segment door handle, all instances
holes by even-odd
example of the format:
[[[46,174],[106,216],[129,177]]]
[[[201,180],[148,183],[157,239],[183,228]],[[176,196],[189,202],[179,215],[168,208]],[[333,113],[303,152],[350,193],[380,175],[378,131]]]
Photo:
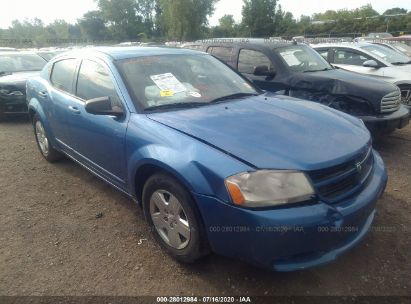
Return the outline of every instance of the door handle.
[[[41,91],[38,93],[40,97],[45,98],[47,98],[48,95],[46,91]]]
[[[76,114],[80,114],[81,113],[79,109],[77,107],[69,106],[68,105],[68,109],[72,112]]]

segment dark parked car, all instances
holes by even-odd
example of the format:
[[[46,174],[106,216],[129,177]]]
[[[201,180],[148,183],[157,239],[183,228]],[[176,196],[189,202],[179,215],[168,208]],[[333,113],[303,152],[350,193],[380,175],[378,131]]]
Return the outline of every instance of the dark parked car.
[[[210,251],[243,259],[273,270],[288,271],[311,267],[332,261],[362,240],[372,225],[377,201],[383,192],[387,181],[387,176],[382,159],[372,148],[370,134],[361,120],[319,104],[261,91],[245,78],[208,54],[182,49],[120,47],[97,49],[65,54],[50,61],[40,75],[27,83],[27,99],[39,149],[47,161],[55,161],[64,153],[99,177],[142,204],[145,216],[157,240],[165,250],[180,261],[193,262]]]
[[[246,41],[237,42],[203,41],[184,45],[184,47],[205,51],[225,62],[251,80],[262,89],[320,103],[361,118],[369,129],[375,133],[387,133],[403,127],[409,123],[409,114],[408,109],[401,105],[401,94],[398,88],[394,85],[354,73],[333,68],[328,62],[309,46],[304,44],[278,42],[259,39],[253,39]]]
[[[41,70],[47,62],[37,54],[24,52],[0,52],[0,119],[4,118],[6,115],[15,114],[27,113],[27,104],[25,95],[26,89],[26,82],[28,78],[38,75],[40,70]]]

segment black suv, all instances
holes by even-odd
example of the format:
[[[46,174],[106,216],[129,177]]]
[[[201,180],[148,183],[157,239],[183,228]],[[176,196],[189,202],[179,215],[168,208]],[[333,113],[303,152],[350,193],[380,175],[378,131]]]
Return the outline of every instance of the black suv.
[[[402,128],[409,123],[409,111],[401,103],[401,93],[397,87],[389,83],[332,67],[328,62],[309,46],[305,44],[261,39],[232,39],[222,40],[217,39],[206,41],[199,41],[192,43],[187,43],[182,47],[203,51],[213,55],[241,73],[255,83],[261,89],[302,99],[318,102],[350,114],[362,119],[370,131],[375,134],[389,133],[398,128]]]
[[[47,62],[41,57],[35,53],[21,52],[0,52],[0,120],[7,115],[28,113],[26,97],[26,82],[28,78],[38,75]]]

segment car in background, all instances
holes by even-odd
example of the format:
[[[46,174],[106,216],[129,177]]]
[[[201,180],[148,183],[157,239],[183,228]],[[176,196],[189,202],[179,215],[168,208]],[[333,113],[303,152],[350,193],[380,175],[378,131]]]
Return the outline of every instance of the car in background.
[[[39,56],[41,56],[44,60],[49,61],[56,56],[57,56],[67,51],[65,50],[57,49],[59,50],[40,50],[36,52]]]
[[[32,52],[0,52],[0,119],[4,119],[6,116],[16,114],[27,114],[27,105],[25,93],[26,91],[26,82],[30,77],[37,76],[47,62],[44,59],[38,55]]]
[[[411,107],[411,59],[405,55],[384,46],[368,43],[343,43],[339,44],[323,44],[313,45],[313,48],[317,51],[333,65],[342,69],[362,74],[392,83],[398,86],[401,91],[401,101],[409,110]]]
[[[375,39],[382,39],[394,37],[393,36],[391,33],[385,32],[377,32],[375,33],[369,33],[366,37],[366,38]]]
[[[184,47],[203,51],[211,54],[225,62],[251,80],[261,89],[323,104],[355,116],[362,119],[376,137],[393,131],[398,128],[402,128],[409,123],[409,111],[401,104],[401,94],[396,86],[383,81],[375,81],[374,79],[357,74],[333,68],[330,64],[309,46],[305,44],[269,41],[261,39],[234,39],[233,42],[225,42],[219,40],[201,41],[186,43]]]
[[[391,49],[399,52],[411,58],[411,46],[401,42],[393,41],[380,40],[378,41],[373,41],[372,43],[379,45],[381,45]]]
[[[14,51],[18,51],[17,49],[8,47],[0,47],[0,52],[7,52]]]
[[[407,46],[411,46],[411,35],[401,35],[403,36],[396,37],[386,38],[386,40],[391,41],[396,41],[409,45]]]
[[[163,249],[179,261],[194,262],[211,251],[227,256],[239,258],[272,270],[289,271],[308,268],[330,262],[360,242],[372,226],[377,201],[384,191],[387,181],[387,175],[382,159],[372,147],[370,134],[361,120],[319,104],[263,92],[242,76],[208,54],[182,49],[141,47],[119,48],[100,49],[64,54],[50,61],[39,76],[27,82],[27,99],[39,150],[46,160],[55,161],[63,154],[71,158],[102,179],[143,205],[143,211],[155,237]]]

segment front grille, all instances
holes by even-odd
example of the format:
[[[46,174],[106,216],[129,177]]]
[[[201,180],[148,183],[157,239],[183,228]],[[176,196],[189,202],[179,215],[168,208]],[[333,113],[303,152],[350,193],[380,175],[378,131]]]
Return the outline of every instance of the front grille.
[[[399,109],[401,102],[401,92],[398,90],[384,96],[381,101],[381,113],[386,113],[393,112]]]
[[[320,198],[329,202],[334,203],[349,196],[354,194],[361,189],[363,185],[367,182],[373,168],[373,159],[372,148],[370,147],[350,160],[342,164],[328,168],[312,171],[308,173]]]

